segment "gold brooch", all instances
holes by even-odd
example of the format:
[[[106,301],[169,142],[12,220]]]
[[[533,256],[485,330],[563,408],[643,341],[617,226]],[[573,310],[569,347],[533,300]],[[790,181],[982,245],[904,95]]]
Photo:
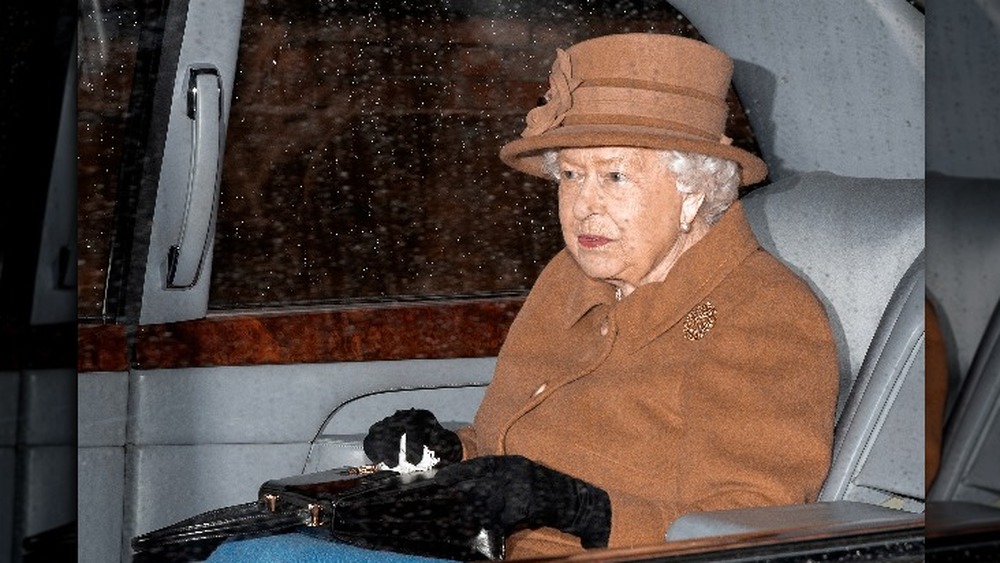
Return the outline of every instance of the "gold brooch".
[[[715,325],[717,314],[716,307],[707,301],[693,308],[686,316],[684,320],[683,327],[684,337],[691,341],[699,340],[704,337],[711,328]]]

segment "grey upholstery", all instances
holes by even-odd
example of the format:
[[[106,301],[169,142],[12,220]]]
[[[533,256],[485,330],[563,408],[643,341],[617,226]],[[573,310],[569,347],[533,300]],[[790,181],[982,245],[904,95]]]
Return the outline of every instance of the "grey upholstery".
[[[989,323],[972,367],[963,385],[953,412],[946,427],[940,468],[929,494],[929,501],[962,501],[985,505],[1000,506],[1000,307],[997,307]]]
[[[1000,264],[995,258],[1000,250],[1000,229],[995,216],[1000,204],[1000,162],[996,157],[998,116],[992,110],[1000,78],[996,54],[982,45],[996,45],[998,11],[994,2],[959,2],[937,11],[928,21],[937,41],[929,44],[928,58],[935,73],[928,82],[928,101],[930,107],[948,110],[927,112],[935,140],[928,145],[928,230],[928,291],[934,298],[949,356],[949,400],[940,469],[928,496],[942,511],[940,502],[967,502],[996,505],[1000,494],[1000,446],[996,413],[1000,382],[997,343],[998,337],[997,302],[1000,297]],[[962,91],[961,104],[955,104],[954,91]]]
[[[1000,339],[1000,265],[995,258],[1000,252],[1000,226],[996,218],[996,210],[1000,208],[1000,180],[960,178],[928,174],[928,257],[931,262],[928,274],[928,291],[934,296],[951,362],[949,366],[950,405],[941,454],[941,465],[928,497],[932,501],[966,502],[996,506],[1000,501]]]
[[[837,413],[842,411],[855,376],[859,373],[885,308],[900,281],[924,249],[924,194],[922,181],[849,178],[821,172],[793,176],[752,192],[742,200],[753,229],[762,246],[783,261],[806,280],[824,303],[837,341],[841,378],[841,394]]]
[[[734,86],[745,106],[752,110],[747,114],[769,167],[771,181],[815,170],[825,170],[842,175],[888,178],[924,178],[924,16],[905,0],[838,2],[791,0],[769,0],[765,2],[743,2],[728,0],[674,0],[670,3],[687,16],[707,40],[735,58]],[[941,80],[941,89],[950,96],[951,80]]]
[[[862,522],[871,525],[912,520],[912,514],[859,502],[844,501],[770,507],[766,509],[752,508],[689,514],[679,519],[670,527],[667,537],[670,541],[688,540],[703,537],[771,531],[822,527],[832,532],[839,526]]]
[[[926,61],[927,72],[926,89],[926,118],[927,124],[926,167],[928,171],[973,178],[1000,178],[1000,160],[996,157],[1000,144],[1000,112],[996,112],[996,97],[1000,87],[1000,59],[997,55],[997,46],[1000,41],[1000,4],[992,1],[973,0],[953,2],[927,2],[926,32],[927,36]]]
[[[440,385],[425,384],[418,388],[401,388],[367,393],[344,402],[332,410],[311,445],[303,473],[309,473],[342,466],[355,466],[371,463],[363,451],[362,442],[372,424],[400,409],[417,408],[426,409],[434,413],[443,426],[454,429],[470,424],[481,401],[490,378],[486,377],[470,377]]]
[[[924,262],[922,254],[901,281],[887,307],[881,323],[874,336],[861,371],[854,383],[846,408],[837,426],[831,470],[818,498],[822,501],[853,500],[916,512],[922,512],[925,491],[924,462]]]
[[[405,394],[416,404],[440,410],[445,422],[468,420],[492,374],[494,358],[463,358],[455,359],[184,368],[89,374],[79,379],[79,435],[67,450],[80,461],[65,467],[78,468],[78,482],[88,484],[80,489],[78,509],[80,535],[90,539],[80,546],[81,561],[131,561],[131,551],[127,539],[207,510],[255,499],[259,485],[269,479],[365,462],[359,439],[379,414],[410,399],[390,399]],[[18,380],[0,371],[0,419],[5,412],[1,407],[16,402]],[[0,476],[11,472],[10,444],[14,437],[0,434]],[[0,494],[0,523],[10,519],[11,504]],[[334,418],[341,423],[335,435],[326,428]],[[42,416],[57,405],[50,403],[34,411]],[[70,404],[76,405],[77,393],[73,391]],[[14,391],[14,402],[3,391]],[[76,495],[61,496],[75,503]],[[331,413],[331,405],[344,405]],[[10,542],[9,537],[0,536],[0,542]],[[436,406],[450,400],[446,408]]]
[[[722,511],[685,515],[674,522],[665,536],[670,540],[743,532],[821,526],[825,528],[860,521],[871,523],[921,518],[912,514],[923,510],[923,456],[924,228],[923,186],[921,181],[845,178],[826,173],[813,173],[790,177],[753,192],[743,200],[753,227],[762,245],[806,279],[826,306],[837,340],[841,366],[841,392],[831,469],[817,504]]]
[[[1000,253],[1000,226],[997,222],[997,212],[1000,208],[1000,179],[979,179],[961,178],[927,173],[927,287],[934,300],[950,356],[950,389],[958,390],[970,369],[992,313],[1000,298],[1000,260],[995,259]]]
[[[930,70],[927,83],[929,136],[927,149],[928,227],[928,292],[933,296],[949,355],[949,401],[940,468],[929,493],[928,526],[957,525],[980,517],[990,503],[995,514],[986,517],[997,522],[996,508],[1000,503],[1000,424],[997,413],[1000,382],[997,342],[1000,337],[997,302],[1000,297],[1000,225],[996,219],[1000,204],[1000,161],[996,155],[1000,136],[1000,116],[994,110],[997,90],[1000,85],[1000,59],[996,55],[1000,10],[996,2],[955,2],[938,5],[927,20],[929,38],[927,57]],[[955,92],[961,92],[960,103],[956,102]]]

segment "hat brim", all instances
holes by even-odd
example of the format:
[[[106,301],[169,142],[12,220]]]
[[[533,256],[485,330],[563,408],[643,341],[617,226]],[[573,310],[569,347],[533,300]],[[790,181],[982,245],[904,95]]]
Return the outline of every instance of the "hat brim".
[[[767,174],[767,166],[761,159],[749,152],[734,146],[692,137],[670,134],[664,134],[663,130],[636,126],[574,125],[558,127],[540,135],[517,139],[504,146],[499,153],[503,162],[520,171],[543,178],[551,178],[543,171],[542,154],[549,149],[599,147],[628,147],[675,150],[718,157],[736,162],[741,168],[741,185],[746,186],[763,181]]]

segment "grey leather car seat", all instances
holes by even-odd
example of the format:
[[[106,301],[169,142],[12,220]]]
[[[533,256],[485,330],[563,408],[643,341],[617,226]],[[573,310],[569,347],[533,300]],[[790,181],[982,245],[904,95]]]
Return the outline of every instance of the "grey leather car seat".
[[[928,206],[928,252],[932,254],[933,263],[928,275],[928,289],[934,295],[948,351],[951,355],[949,389],[950,407],[944,434],[940,468],[928,495],[928,500],[935,503],[946,502],[956,504],[947,508],[950,514],[959,514],[960,502],[996,509],[1000,504],[1000,304],[1000,266],[994,258],[1000,250],[1000,230],[994,211],[1000,207],[1000,181],[929,175]]]
[[[960,178],[929,172],[927,176],[927,246],[928,260],[927,287],[935,302],[949,353],[949,389],[953,391],[950,406],[954,405],[957,393],[969,373],[995,306],[1000,300],[1000,262],[994,258],[1000,255],[1000,228],[997,224],[996,212],[1000,207],[1000,180]]]
[[[869,523],[909,519],[924,509],[923,447],[924,235],[924,193],[922,181],[851,178],[820,172],[789,177],[749,194],[744,200],[749,219],[762,245],[807,280],[826,307],[837,341],[841,370],[841,388],[831,468],[817,504],[722,511],[686,515],[675,521],[666,534],[668,540],[805,526],[831,526],[861,521]]]
[[[930,501],[959,501],[1000,507],[1000,307],[997,307],[987,328],[972,367],[965,380],[946,428],[941,459],[941,466],[928,496]]]

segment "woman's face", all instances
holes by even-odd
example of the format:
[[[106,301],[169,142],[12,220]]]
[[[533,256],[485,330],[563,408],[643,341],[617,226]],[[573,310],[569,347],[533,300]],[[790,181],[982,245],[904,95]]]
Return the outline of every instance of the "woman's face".
[[[559,213],[563,236],[569,251],[587,275],[620,286],[636,287],[649,281],[677,258],[682,251],[680,225],[683,203],[688,196],[677,191],[674,177],[656,151],[642,148],[602,147],[562,149],[558,154],[559,192]]]

